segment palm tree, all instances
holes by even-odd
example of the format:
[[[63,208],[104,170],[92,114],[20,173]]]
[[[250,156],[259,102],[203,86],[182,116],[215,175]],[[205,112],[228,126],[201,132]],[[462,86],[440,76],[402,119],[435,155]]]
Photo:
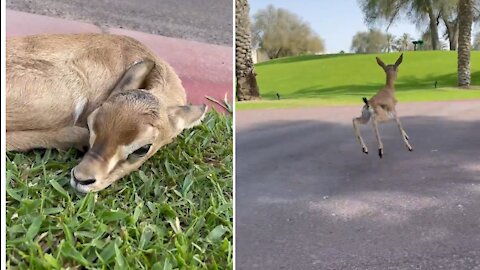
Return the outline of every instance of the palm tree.
[[[448,38],[449,42],[450,50],[454,51],[457,50],[458,44],[459,19],[458,12],[459,12],[458,8],[459,0],[436,0],[435,3],[438,7],[440,11],[439,15],[443,21],[446,29],[444,35]],[[473,22],[479,22],[480,18],[480,0],[473,0]]]
[[[394,34],[386,33],[386,41],[387,49],[386,47],[387,52],[391,52],[392,51],[398,50],[398,49],[395,43],[395,36],[393,35]]]
[[[388,22],[387,29],[396,21],[400,19],[402,14],[405,15],[420,27],[422,27],[427,21],[429,26],[428,28],[431,33],[430,38],[431,45],[433,50],[439,50],[438,24],[437,21],[438,15],[435,9],[436,8],[434,0],[357,0],[364,14],[366,23],[370,25],[376,22],[383,21]]]
[[[435,2],[439,10],[439,18],[441,18],[444,23],[445,27],[445,31],[444,36],[448,39],[449,43],[449,50],[453,51],[457,50],[458,32],[458,0],[438,0]]]
[[[405,33],[401,35],[397,41],[397,46],[399,50],[400,51],[407,51],[411,45],[412,39],[408,33]]]
[[[473,15],[474,0],[460,0],[458,4],[459,20],[458,50],[458,69],[457,67],[458,75],[458,86],[466,88],[470,87],[470,60],[471,38]]]
[[[236,40],[235,43],[235,60],[237,88],[236,92],[238,101],[259,99],[260,97],[259,91],[256,79],[256,74],[254,68],[252,57],[251,32],[249,18],[249,7],[248,0],[236,0],[235,5]]]
[[[412,6],[415,11],[413,16],[415,17],[421,14],[427,14],[429,23],[430,36],[432,48],[434,50],[440,50],[440,42],[438,34],[438,22],[437,24],[438,17],[434,11],[434,4],[432,0],[419,0],[413,2]],[[417,25],[421,23],[422,17],[417,21]]]

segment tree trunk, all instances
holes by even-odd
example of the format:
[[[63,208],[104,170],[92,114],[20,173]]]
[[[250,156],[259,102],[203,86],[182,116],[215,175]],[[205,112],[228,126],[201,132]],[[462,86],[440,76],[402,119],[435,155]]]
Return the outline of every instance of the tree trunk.
[[[236,27],[235,31],[236,35],[235,48],[235,60],[237,88],[236,90],[237,100],[239,101],[259,99],[260,97],[259,90],[256,79],[252,57],[252,53],[251,34],[249,18],[249,6],[247,0],[236,0],[235,5],[235,17]]]
[[[473,0],[460,0],[458,4],[459,29],[458,44],[458,86],[466,88],[470,87],[470,58],[471,40],[471,36],[473,17]]]
[[[435,15],[432,7],[433,5],[431,0],[429,0],[425,3],[427,4],[427,8],[429,19],[429,27],[431,35],[432,49],[434,50],[438,50],[439,48],[439,44],[438,27],[436,22],[437,18]]]
[[[458,42],[458,20],[448,21],[447,19],[443,18],[444,23],[447,31],[447,34],[449,42],[449,47],[450,51],[455,51],[457,50]]]

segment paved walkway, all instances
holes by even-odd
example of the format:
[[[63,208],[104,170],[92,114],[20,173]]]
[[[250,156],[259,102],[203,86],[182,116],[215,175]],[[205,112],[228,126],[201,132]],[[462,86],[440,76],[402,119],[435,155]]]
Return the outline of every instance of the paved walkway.
[[[415,150],[408,153],[394,123],[381,125],[385,154],[382,160],[375,154],[377,145],[370,125],[361,129],[371,153],[365,156],[354,137],[350,119],[360,114],[360,100],[359,106],[334,108],[243,111],[237,112],[236,159],[236,254],[237,269],[470,269],[480,269],[480,101],[469,101],[399,104],[398,109]]]

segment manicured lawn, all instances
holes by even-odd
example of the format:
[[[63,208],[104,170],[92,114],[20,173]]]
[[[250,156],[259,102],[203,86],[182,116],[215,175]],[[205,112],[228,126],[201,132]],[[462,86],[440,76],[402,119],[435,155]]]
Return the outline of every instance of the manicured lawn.
[[[7,207],[7,263],[13,269],[59,269],[63,268],[78,269],[233,269],[233,209],[232,204],[233,190],[232,175],[233,169],[232,118],[212,112],[207,115],[203,125],[183,132],[179,137],[144,164],[140,170],[122,179],[105,190],[98,193],[90,193],[85,196],[74,193],[69,184],[70,170],[79,162],[80,156],[73,150],[67,152],[47,151],[35,151],[27,154],[7,153],[6,171]]]
[[[262,97],[262,101],[236,103],[236,109],[273,108],[362,104],[361,98],[364,96],[369,97],[385,85],[385,75],[382,69],[376,63],[375,56],[379,56],[387,64],[393,64],[401,53],[359,55],[351,54],[322,55],[318,56],[313,55],[277,59],[256,65],[257,77]],[[405,52],[396,83],[397,99],[401,102],[457,100],[464,99],[480,99],[480,87],[476,87],[477,90],[460,90],[456,88],[457,78],[457,53],[448,51],[419,51],[415,52]],[[472,85],[480,85],[480,51],[473,51],[471,61]],[[281,94],[281,101],[276,100],[276,92]],[[438,88],[433,88],[436,80]]]

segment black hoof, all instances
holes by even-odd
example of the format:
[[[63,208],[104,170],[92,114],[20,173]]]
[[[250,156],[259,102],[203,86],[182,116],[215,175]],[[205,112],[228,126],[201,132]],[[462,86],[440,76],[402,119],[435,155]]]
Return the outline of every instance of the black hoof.
[[[407,148],[411,153],[413,150],[413,148],[411,148],[407,147]]]
[[[380,158],[384,157],[383,156],[383,149],[379,149],[378,153]]]
[[[368,150],[365,148],[362,149],[363,153],[368,154]]]

